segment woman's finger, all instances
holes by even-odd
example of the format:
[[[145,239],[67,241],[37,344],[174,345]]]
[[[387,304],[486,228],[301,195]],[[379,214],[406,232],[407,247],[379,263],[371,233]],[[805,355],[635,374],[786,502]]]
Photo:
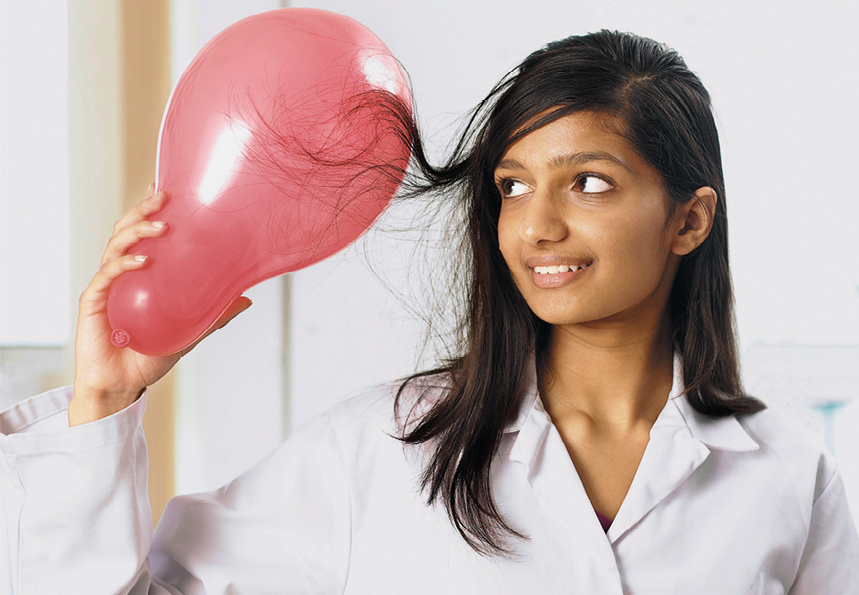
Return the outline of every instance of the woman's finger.
[[[211,334],[227,325],[236,316],[246,310],[252,305],[252,301],[248,298],[244,296],[240,296],[229,305],[227,309],[204,335],[203,335],[188,347],[179,353],[180,358],[185,355],[196,347],[196,345],[202,341]]]
[[[162,191],[149,196],[130,209],[115,223],[112,234],[114,236],[126,228],[140,221],[145,220],[162,209],[165,205],[167,201],[167,193]]]
[[[112,260],[101,266],[86,289],[82,294],[79,301],[81,314],[85,315],[100,312],[106,307],[108,292],[114,280],[127,271],[140,269],[146,265],[148,259],[142,255],[127,255]]]
[[[142,239],[162,236],[167,232],[169,227],[165,222],[144,220],[129,226],[119,232],[110,239],[103,255],[101,266],[111,261],[126,255],[130,249]]]

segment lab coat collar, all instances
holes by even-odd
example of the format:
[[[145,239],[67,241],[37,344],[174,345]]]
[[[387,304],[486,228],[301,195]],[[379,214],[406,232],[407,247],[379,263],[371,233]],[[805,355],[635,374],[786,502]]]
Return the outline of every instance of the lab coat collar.
[[[665,408],[653,426],[683,424],[694,440],[710,449],[724,450],[738,452],[758,450],[759,446],[749,435],[734,416],[718,417],[707,416],[696,411],[689,402],[685,392],[682,376],[682,361],[680,355],[675,353],[674,358],[674,380]],[[532,353],[523,381],[521,397],[517,408],[504,430],[505,434],[518,433],[510,455],[512,460],[519,460],[529,466],[545,433],[545,425],[552,422],[544,408],[537,389],[536,360]]]
[[[674,403],[693,437],[711,449],[723,450],[737,452],[754,451],[760,448],[759,444],[753,440],[736,418],[735,416],[715,417],[702,414],[693,408],[686,395],[682,378],[682,362],[679,355],[675,354],[674,363],[674,381],[668,403]]]
[[[623,503],[605,537],[608,543],[614,543],[684,482],[709,456],[713,450],[746,451],[756,450],[760,447],[746,432],[734,416],[718,418],[702,415],[693,409],[684,393],[681,358],[674,355],[674,382],[666,403],[650,431],[650,440]],[[543,406],[537,390],[536,371],[533,359],[526,375],[519,407],[505,432],[513,439],[508,458],[526,465],[528,479],[537,493],[557,511],[563,508],[561,500],[580,501],[580,506],[572,506],[579,512],[569,512],[571,519],[556,519],[569,524],[570,530],[587,528],[594,538],[603,534],[596,515],[588,511],[591,507],[583,486],[558,434]]]
[[[536,359],[533,352],[527,364],[526,364],[524,376],[520,385],[520,398],[517,407],[508,421],[503,432],[505,434],[519,432],[520,430],[533,413],[534,409],[544,411],[538,392],[537,384],[536,365]]]
[[[719,418],[700,414],[689,404],[682,379],[682,359],[675,353],[674,362],[674,382],[665,406],[652,427],[648,444],[626,496],[606,535],[610,542],[614,543],[654,508],[678,488],[710,455],[713,450],[724,450],[737,452],[757,450],[759,446],[749,435],[733,415]]]

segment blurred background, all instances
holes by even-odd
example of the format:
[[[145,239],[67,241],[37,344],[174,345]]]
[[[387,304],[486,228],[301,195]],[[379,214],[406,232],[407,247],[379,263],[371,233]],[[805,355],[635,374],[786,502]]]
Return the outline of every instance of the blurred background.
[[[322,8],[353,17],[379,35],[411,75],[421,123],[437,157],[454,135],[463,113],[479,102],[500,77],[545,42],[605,28],[627,30],[662,41],[677,49],[711,92],[720,129],[727,184],[731,251],[746,390],[789,414],[833,451],[841,467],[855,516],[859,510],[859,201],[853,179],[859,159],[859,113],[857,109],[859,47],[853,34],[859,18],[859,4],[830,0],[786,4],[774,1],[505,0],[289,0],[0,0],[0,410],[40,392],[74,382],[73,351],[78,299],[96,271],[115,221],[142,198],[155,174],[155,154],[161,116],[172,86],[205,41],[239,18],[289,5]],[[171,495],[217,488],[263,457],[305,420],[365,386],[391,381],[431,363],[431,351],[420,355],[423,327],[394,294],[413,290],[416,280],[408,275],[412,246],[401,237],[373,231],[352,248],[314,267],[263,283],[247,291],[254,307],[201,344],[152,389],[145,422],[151,461],[150,489],[155,520]]]

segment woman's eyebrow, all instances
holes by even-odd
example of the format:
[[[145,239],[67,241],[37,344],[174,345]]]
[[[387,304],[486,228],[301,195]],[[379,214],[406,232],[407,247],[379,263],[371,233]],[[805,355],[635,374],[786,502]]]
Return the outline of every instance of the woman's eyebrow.
[[[583,152],[577,152],[559,155],[552,158],[549,164],[553,169],[562,168],[571,165],[579,165],[595,161],[603,161],[619,165],[626,169],[632,173],[631,168],[621,159],[610,153],[602,151],[587,151]]]
[[[502,169],[507,170],[523,170],[527,168],[524,165],[518,161],[511,159],[504,159],[499,162],[496,166],[496,170]]]
[[[549,162],[549,166],[553,169],[560,169],[572,165],[580,165],[595,161],[602,161],[612,163],[621,166],[632,173],[631,168],[621,159],[610,153],[601,151],[585,151],[562,154],[552,157]],[[496,165],[496,170],[500,169],[513,170],[523,170],[527,169],[525,165],[514,159],[504,159]]]

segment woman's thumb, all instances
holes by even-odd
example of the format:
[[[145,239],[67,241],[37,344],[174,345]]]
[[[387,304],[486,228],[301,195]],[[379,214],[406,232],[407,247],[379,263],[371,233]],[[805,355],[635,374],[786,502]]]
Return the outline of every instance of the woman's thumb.
[[[252,305],[252,301],[248,298],[244,296],[240,296],[231,303],[226,310],[205,334],[198,339],[191,345],[178,353],[180,358],[192,350],[194,347],[211,334],[227,325],[232,319],[242,312],[246,310]]]
[[[219,319],[216,328],[221,328],[227,324],[231,320],[239,314],[248,309],[253,303],[250,299],[244,296],[240,296],[233,301],[224,313]]]

